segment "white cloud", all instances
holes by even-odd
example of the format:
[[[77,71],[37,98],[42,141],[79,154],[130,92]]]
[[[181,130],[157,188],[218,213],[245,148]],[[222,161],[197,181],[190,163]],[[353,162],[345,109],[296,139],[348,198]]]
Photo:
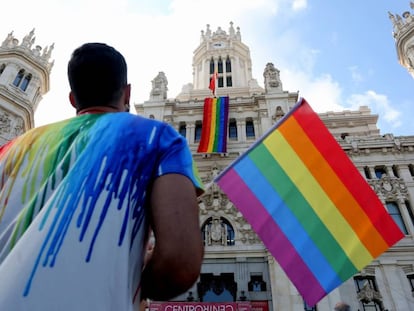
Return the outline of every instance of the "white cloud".
[[[286,69],[281,72],[281,77],[283,84],[283,88],[287,90],[294,91],[299,90],[299,96],[305,98],[311,106],[316,112],[337,111],[341,111],[345,109],[341,104],[341,99],[342,91],[338,83],[333,80],[331,76],[327,74],[317,77],[315,77],[302,71],[293,71]]]
[[[306,8],[307,8],[307,0],[293,0],[292,7],[293,10],[296,11],[302,10]]]
[[[357,109],[361,106],[368,106],[373,113],[377,114],[387,123],[388,127],[394,128],[398,128],[401,124],[401,112],[392,107],[386,95],[379,94],[372,90],[369,90],[362,94],[353,94],[347,99],[347,103],[351,109]]]

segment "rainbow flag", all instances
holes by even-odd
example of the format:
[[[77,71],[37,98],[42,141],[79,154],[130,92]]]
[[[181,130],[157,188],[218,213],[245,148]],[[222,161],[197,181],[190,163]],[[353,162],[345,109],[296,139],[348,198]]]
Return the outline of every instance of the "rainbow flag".
[[[204,102],[203,123],[200,143],[198,149],[198,153],[225,153],[227,150],[227,133],[228,121],[229,101],[229,97],[212,98],[205,98]]]
[[[330,292],[363,268],[404,236],[388,213],[375,193],[307,102],[302,98],[293,109],[273,128],[215,179],[217,183],[241,212],[309,305],[314,305]]]

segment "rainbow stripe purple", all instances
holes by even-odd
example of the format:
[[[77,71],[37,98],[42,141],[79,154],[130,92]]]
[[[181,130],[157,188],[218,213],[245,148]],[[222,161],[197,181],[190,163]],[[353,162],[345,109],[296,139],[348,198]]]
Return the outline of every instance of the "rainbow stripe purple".
[[[303,98],[282,121],[220,175],[215,180],[251,225],[309,305],[313,305],[360,270],[402,238],[403,234],[387,212],[375,193],[359,172],[311,107]]]
[[[229,97],[220,97],[218,98],[205,98],[204,107],[202,133],[200,143],[198,149],[198,153],[225,153],[227,150],[227,131],[228,121],[229,101]]]

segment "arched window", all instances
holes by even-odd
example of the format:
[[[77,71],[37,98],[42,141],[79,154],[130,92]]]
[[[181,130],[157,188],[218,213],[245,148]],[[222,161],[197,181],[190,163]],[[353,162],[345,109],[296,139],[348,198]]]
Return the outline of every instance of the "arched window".
[[[202,128],[202,121],[198,120],[197,122],[196,120],[195,127],[194,140],[195,142],[199,142],[201,138]]]
[[[221,57],[219,57],[218,62],[218,73],[223,73],[223,62]]]
[[[33,75],[29,74],[25,76],[20,86],[21,90],[26,91],[27,88],[32,78],[32,76]]]
[[[385,166],[376,166],[374,169],[376,177],[379,179],[381,179],[383,177],[387,176],[387,172]]]
[[[255,133],[254,126],[252,118],[247,118],[246,121],[246,138],[255,138]]]
[[[413,164],[409,164],[408,167],[411,177],[414,177],[414,165]]]
[[[230,246],[235,245],[235,235],[234,230],[232,226],[228,220],[222,217],[209,217],[205,222],[202,227],[202,237],[205,245],[217,245],[226,246],[224,245]]]
[[[184,137],[186,137],[186,123],[184,122],[180,122],[179,127],[179,133]]]
[[[396,178],[400,178],[400,173],[398,165],[393,165],[392,168],[393,174]]]
[[[211,58],[210,63],[210,74],[213,74],[214,72],[214,60],[215,59]]]
[[[23,78],[25,72],[22,68],[18,73],[13,82],[13,86],[14,84],[17,88],[19,86]]]
[[[237,140],[238,135],[237,134],[237,123],[235,119],[230,119],[229,122],[229,139],[232,140]]]
[[[227,56],[226,61],[226,72],[229,73],[231,72],[231,62],[229,56]]]
[[[6,66],[7,65],[4,64],[0,65],[0,76],[2,74]]]
[[[370,167],[365,166],[364,169],[365,176],[367,179],[371,179],[371,174],[369,168]]]
[[[387,202],[386,205],[388,212],[395,222],[399,227],[403,233],[407,235],[408,233],[406,226],[402,217],[401,212],[398,206],[395,202]]]

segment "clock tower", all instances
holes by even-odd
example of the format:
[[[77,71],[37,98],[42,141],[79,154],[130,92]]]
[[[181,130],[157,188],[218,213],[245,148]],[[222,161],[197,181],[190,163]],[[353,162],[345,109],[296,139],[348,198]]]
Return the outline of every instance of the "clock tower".
[[[249,47],[243,43],[241,39],[241,35],[239,26],[235,29],[230,21],[230,26],[227,32],[220,27],[214,32],[210,29],[210,25],[206,25],[206,30],[201,31],[200,43],[194,52],[193,57],[193,83],[184,88],[178,99],[184,99],[205,97],[211,94],[208,88],[210,81],[215,71],[217,73],[217,87],[216,92],[217,96],[232,96],[237,94],[237,96],[250,96],[264,92],[263,88],[259,87],[257,81],[252,78],[252,65]]]
[[[1,145],[30,129],[34,127],[34,113],[43,95],[49,91],[49,76],[54,63],[49,61],[54,45],[48,46],[43,49],[40,45],[35,45],[34,29],[20,41],[14,37],[13,32],[9,33],[0,46],[0,145]]]

